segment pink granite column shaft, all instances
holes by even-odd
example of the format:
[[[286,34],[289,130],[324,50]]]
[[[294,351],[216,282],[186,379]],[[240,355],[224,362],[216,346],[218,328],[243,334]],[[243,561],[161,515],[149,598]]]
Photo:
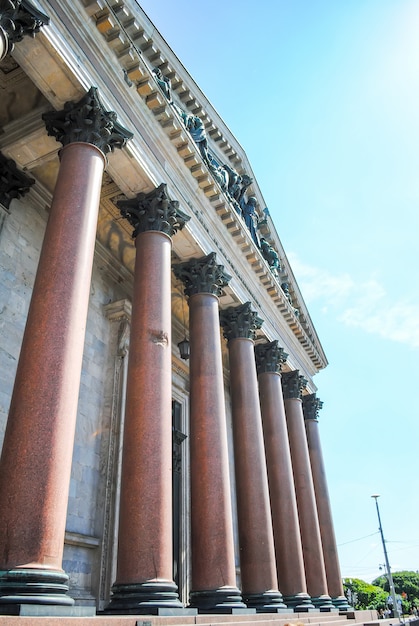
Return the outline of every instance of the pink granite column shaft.
[[[226,612],[235,608],[244,608],[236,582],[226,423],[218,296],[221,287],[227,284],[230,277],[224,273],[223,267],[216,264],[215,252],[205,257],[174,266],[175,275],[185,283],[185,292],[189,296],[190,344],[190,401],[191,495],[192,573],[190,604],[200,610]]]
[[[172,425],[171,256],[172,246],[171,237],[186,221],[177,209],[177,203],[170,200],[165,186],[161,186],[147,194],[142,193],[132,200],[123,201],[118,204],[123,216],[128,218],[134,228],[136,252],[124,428],[117,563],[117,574],[108,611],[121,612],[158,612],[158,608],[181,608],[176,586],[173,581],[172,524]]]
[[[235,567],[233,545],[231,504],[225,414],[223,378],[218,313],[218,298],[212,294],[195,294],[190,297],[190,341],[191,345],[190,378],[191,450],[192,557],[193,591],[217,589],[226,585],[235,588]]]
[[[85,330],[104,157],[97,148],[89,144],[75,143],[62,149],[61,165],[46,230],[18,365],[0,464],[0,501],[9,505],[0,507],[0,569],[61,570],[67,503]]]
[[[0,501],[9,505],[0,507],[0,569],[5,570],[16,566],[60,570],[61,565],[72,452],[87,312],[104,157],[96,147],[89,144],[73,143],[63,148],[60,168],[46,230],[19,360],[0,464]]]
[[[0,603],[72,604],[73,600],[66,595],[68,578],[61,569],[67,505],[79,387],[101,185],[106,153],[111,147],[111,133],[107,134],[110,143],[97,145],[81,141],[71,142],[72,123],[68,116],[87,109],[86,115],[77,115],[78,135],[83,140],[84,123],[91,131],[92,124],[99,127],[108,114],[101,109],[95,91],[87,94],[78,104],[68,103],[64,111],[46,114],[48,131],[67,145],[61,150],[61,162],[43,243],[18,365],[0,463],[0,559]],[[48,125],[53,117],[54,122],[67,120],[66,130],[56,134]],[[99,120],[92,110],[92,101],[98,106]]]
[[[251,309],[250,303],[221,310],[221,321],[225,336],[228,341],[235,467],[240,553],[240,567],[243,598],[247,605],[263,612],[286,608],[278,589],[271,513],[260,407],[259,400],[253,340],[257,329],[261,327],[262,321]]]
[[[328,592],[317,509],[303,416],[301,394],[306,382],[296,370],[283,375],[284,403],[285,408],[296,495],[300,526],[307,587],[308,592],[315,607],[325,610],[333,608]]]
[[[255,347],[259,386],[259,391],[266,456],[275,543],[278,581],[287,606],[297,612],[302,612],[314,607],[307,592],[301,539],[295,490],[282,391],[280,368],[287,356],[279,346],[277,341],[259,344]]]
[[[348,610],[348,604],[344,594],[331,509],[328,489],[317,418],[318,412],[322,405],[321,401],[317,399],[315,393],[303,397],[303,408],[308,446],[320,528],[328,589],[334,605],[341,610]]]

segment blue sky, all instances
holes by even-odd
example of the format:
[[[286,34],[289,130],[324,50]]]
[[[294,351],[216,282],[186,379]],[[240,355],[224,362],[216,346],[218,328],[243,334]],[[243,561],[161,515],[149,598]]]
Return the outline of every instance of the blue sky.
[[[246,150],[330,363],[316,378],[319,398],[325,403],[319,418],[343,576],[359,577],[370,582],[378,574],[384,559],[372,493],[382,494],[379,503],[391,568],[419,570],[419,494],[418,483],[419,415],[417,394],[419,375],[419,298],[417,286],[419,215],[419,2],[415,0],[298,0],[214,1],[199,5],[189,0],[138,1]]]

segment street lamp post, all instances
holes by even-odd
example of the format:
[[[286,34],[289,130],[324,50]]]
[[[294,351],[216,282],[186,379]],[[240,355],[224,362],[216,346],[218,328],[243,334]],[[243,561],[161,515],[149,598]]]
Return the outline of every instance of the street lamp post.
[[[373,494],[371,497],[375,499],[377,513],[379,524],[379,529],[381,537],[383,547],[385,562],[389,584],[390,589],[390,593],[393,603],[393,613],[395,617],[400,619],[400,615],[397,602],[393,580],[390,568],[386,546],[382,528],[380,515],[378,503],[379,494]]]

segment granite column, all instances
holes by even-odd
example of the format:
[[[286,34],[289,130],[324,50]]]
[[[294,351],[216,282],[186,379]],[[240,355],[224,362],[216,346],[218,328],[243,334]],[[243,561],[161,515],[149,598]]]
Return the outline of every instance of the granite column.
[[[73,600],[66,595],[68,576],[61,570],[68,494],[84,341],[102,177],[107,153],[115,147],[122,147],[130,135],[116,123],[116,114],[104,111],[93,87],[79,103],[67,103],[63,111],[47,113],[43,116],[49,134],[54,135],[64,146],[60,154],[61,162],[46,229],[19,359],[0,463],[0,564],[0,604],[72,604]]]
[[[223,287],[227,285],[231,277],[224,272],[223,266],[217,264],[214,252],[205,257],[188,261],[174,266],[175,275],[185,284],[185,294],[189,296],[190,320],[190,401],[191,491],[192,575],[192,590],[190,596],[190,605],[204,612],[230,612],[244,607],[236,582],[226,423],[218,298]]]
[[[282,375],[283,385],[284,403],[286,416],[298,511],[305,569],[308,592],[315,607],[326,611],[334,608],[328,593],[327,582],[322,549],[321,537],[307,442],[305,431],[301,395],[307,381],[299,373],[297,369]]]
[[[247,605],[261,612],[274,612],[279,609],[286,609],[282,596],[278,589],[271,513],[259,397],[253,340],[263,321],[251,309],[251,303],[241,305],[222,310],[220,316],[225,336],[228,341],[230,368],[230,379],[238,517],[240,554],[240,566],[243,598]]]
[[[256,344],[255,351],[264,438],[276,553],[277,571],[279,586],[284,596],[284,602],[297,613],[314,609],[307,591],[297,506],[286,422],[281,380],[281,367],[288,355],[279,347],[277,341]]]
[[[172,473],[171,361],[172,353],[171,330],[171,237],[190,219],[179,211],[178,204],[168,196],[166,185],[161,185],[149,193],[140,193],[135,199],[118,202],[122,216],[127,218],[133,226],[136,250],[129,359],[128,364],[126,402],[124,429],[116,583],[112,586],[112,596],[107,611],[122,613],[158,613],[160,608],[182,608],[173,578],[172,563]]]
[[[328,589],[334,605],[341,610],[348,610],[349,606],[343,590],[340,568],[329,496],[318,426],[318,413],[322,406],[322,402],[313,394],[303,396],[303,410],[308,446],[319,520]]]

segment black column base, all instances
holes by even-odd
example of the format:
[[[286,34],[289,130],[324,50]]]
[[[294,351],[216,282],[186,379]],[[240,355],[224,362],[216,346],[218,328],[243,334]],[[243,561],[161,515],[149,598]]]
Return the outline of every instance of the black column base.
[[[307,593],[301,592],[295,595],[285,596],[283,598],[288,608],[297,613],[301,612],[302,613],[316,610],[314,605],[311,601],[311,597]]]
[[[13,570],[0,571],[0,615],[2,605],[26,605],[31,604],[65,606],[74,606],[74,599],[67,595],[69,589],[68,582],[68,576],[63,571],[57,570],[52,570],[21,568],[17,568]]]
[[[158,614],[158,609],[173,610],[183,610],[184,608],[179,599],[177,586],[174,582],[170,581],[149,582],[142,583],[122,584],[114,584],[111,590],[112,594],[109,605],[104,609],[103,613],[110,614]],[[171,612],[166,614],[176,614]]]
[[[287,606],[284,604],[282,594],[278,591],[274,590],[270,590],[261,593],[247,594],[243,593],[243,599],[248,608],[255,608],[257,612],[276,612],[280,611],[287,612]]]
[[[329,595],[325,594],[320,596],[315,597],[311,596],[311,601],[314,605],[316,609],[322,612],[336,612],[337,610],[333,604],[331,599]]]
[[[197,608],[200,613],[223,613],[227,614],[242,613],[246,611],[250,613],[255,613],[255,609],[250,609],[243,603],[241,593],[237,588],[225,586],[215,590],[193,591],[190,594],[190,601],[189,606],[192,608]]]
[[[349,605],[348,601],[346,597],[342,595],[343,596],[332,597],[332,602],[335,607],[340,611],[353,611],[353,607]]]

